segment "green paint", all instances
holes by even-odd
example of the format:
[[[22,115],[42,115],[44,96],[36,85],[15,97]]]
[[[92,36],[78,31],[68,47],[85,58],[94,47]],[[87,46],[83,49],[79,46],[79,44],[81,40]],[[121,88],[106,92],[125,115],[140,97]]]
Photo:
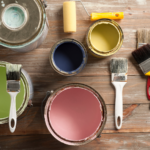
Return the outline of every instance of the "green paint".
[[[25,20],[25,16],[23,11],[18,7],[14,7],[16,6],[12,7],[11,7],[7,9],[4,13],[4,21],[7,26],[11,28],[18,28],[23,24]]]
[[[0,119],[8,118],[9,116],[10,104],[11,100],[10,96],[7,92],[6,83],[6,68],[1,66],[0,67]],[[20,92],[17,96],[16,101],[16,109],[19,110],[19,109],[22,105],[24,101],[25,89],[22,81],[22,79],[20,83],[21,89],[20,87]]]

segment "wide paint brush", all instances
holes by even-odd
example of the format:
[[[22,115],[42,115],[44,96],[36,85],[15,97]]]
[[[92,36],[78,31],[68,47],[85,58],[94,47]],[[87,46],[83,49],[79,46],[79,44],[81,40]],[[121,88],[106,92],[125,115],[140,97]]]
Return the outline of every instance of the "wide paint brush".
[[[145,75],[146,76],[148,76],[147,81],[147,96],[149,101],[150,99],[150,95],[149,91],[150,83],[150,45],[148,44],[145,45],[132,52],[132,55],[136,61],[139,65],[142,71]]]
[[[9,127],[11,132],[13,133],[15,131],[17,122],[16,106],[16,97],[17,95],[20,91],[20,83],[21,69],[22,65],[12,64],[6,64],[6,69],[7,85],[7,91],[11,97],[11,103],[9,117]]]
[[[110,65],[110,69],[112,74],[111,75],[112,84],[113,84],[116,90],[115,107],[115,124],[117,129],[120,129],[122,127],[123,111],[123,97],[122,99],[123,88],[127,82],[127,78],[128,64],[128,60],[125,58],[114,58],[112,59],[111,60]]]

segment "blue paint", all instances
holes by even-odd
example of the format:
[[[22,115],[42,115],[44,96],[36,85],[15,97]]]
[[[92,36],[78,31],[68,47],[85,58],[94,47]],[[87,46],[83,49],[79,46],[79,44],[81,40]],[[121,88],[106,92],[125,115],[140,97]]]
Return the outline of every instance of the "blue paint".
[[[71,42],[67,41],[69,42],[64,42],[59,44],[55,49],[53,55],[53,59],[54,63],[60,71],[62,71],[66,72],[70,74],[73,72],[78,72],[80,69],[82,65],[82,68],[84,64],[85,52],[82,46],[76,43],[77,42],[69,41]]]

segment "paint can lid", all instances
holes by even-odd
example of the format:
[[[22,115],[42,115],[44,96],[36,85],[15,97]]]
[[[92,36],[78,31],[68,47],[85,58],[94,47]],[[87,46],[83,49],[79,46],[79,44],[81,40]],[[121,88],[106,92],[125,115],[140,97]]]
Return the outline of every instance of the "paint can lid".
[[[11,45],[20,45],[28,42],[35,38],[38,34],[39,33],[43,23],[43,16],[45,9],[43,9],[44,6],[40,0],[1,0],[0,3],[0,17],[1,15],[0,22],[0,42],[2,42]]]

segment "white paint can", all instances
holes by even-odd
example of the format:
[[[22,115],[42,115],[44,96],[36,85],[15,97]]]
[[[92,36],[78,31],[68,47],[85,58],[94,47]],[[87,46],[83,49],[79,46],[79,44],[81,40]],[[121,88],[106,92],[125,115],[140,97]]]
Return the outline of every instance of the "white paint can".
[[[5,46],[3,47],[9,48],[17,52],[27,52],[35,49],[42,44],[47,35],[49,26],[46,15],[45,7],[45,3],[43,1],[39,0],[18,0],[20,1],[14,0],[4,0],[6,1],[1,0],[0,3],[0,45]]]

